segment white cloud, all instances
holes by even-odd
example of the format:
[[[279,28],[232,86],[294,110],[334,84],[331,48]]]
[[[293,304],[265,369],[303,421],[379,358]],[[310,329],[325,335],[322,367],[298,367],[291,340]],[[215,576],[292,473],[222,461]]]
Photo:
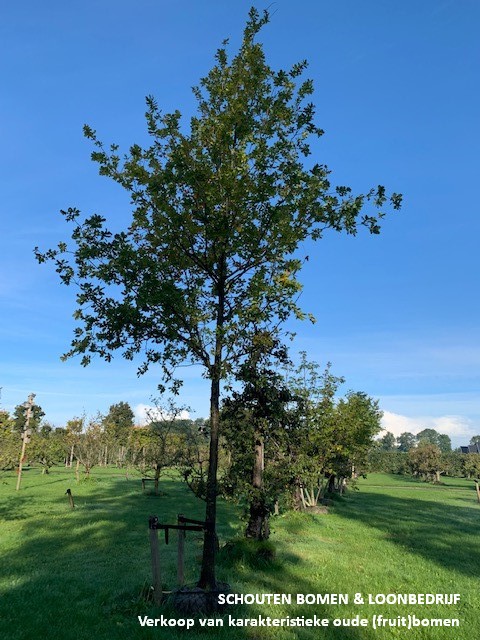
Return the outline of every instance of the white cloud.
[[[476,432],[473,421],[466,417],[456,415],[434,416],[418,416],[410,417],[386,411],[384,411],[382,422],[383,429],[392,433],[397,436],[404,432],[409,432],[415,434],[427,428],[435,429],[439,433],[448,435],[452,438],[464,440],[465,445]]]
[[[139,404],[135,406],[134,411],[136,424],[144,426],[150,422],[155,421],[168,420],[172,418],[173,414],[160,407],[161,408],[145,404]],[[188,410],[183,409],[174,417],[178,419],[190,419],[190,414]]]

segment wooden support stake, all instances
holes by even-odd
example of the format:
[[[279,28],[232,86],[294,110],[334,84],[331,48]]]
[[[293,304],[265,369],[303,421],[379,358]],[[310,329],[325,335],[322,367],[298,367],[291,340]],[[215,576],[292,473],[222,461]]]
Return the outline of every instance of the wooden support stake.
[[[186,534],[185,530],[179,529],[178,532],[178,546],[177,569],[177,582],[179,586],[183,586],[184,582],[184,554],[185,538]],[[179,526],[182,524],[183,514],[178,514],[177,522]]]
[[[29,429],[29,423],[32,416],[34,400],[36,394],[32,393],[28,396],[27,402],[23,405],[26,410],[25,414],[26,420],[24,428],[22,432],[22,446],[17,474],[16,492],[20,487],[21,481],[23,464],[25,457],[26,445],[30,440],[31,431]]]
[[[475,480],[476,491],[477,495],[477,500],[479,504],[480,502],[480,493],[479,480]]]
[[[70,489],[67,489],[66,494],[68,495],[70,506],[73,509],[75,507],[73,497]]]
[[[155,605],[160,605],[163,597],[159,555],[158,538],[158,533],[156,527],[158,523],[158,517],[152,515],[149,519],[150,540],[151,554],[152,575],[153,579],[154,601]]]

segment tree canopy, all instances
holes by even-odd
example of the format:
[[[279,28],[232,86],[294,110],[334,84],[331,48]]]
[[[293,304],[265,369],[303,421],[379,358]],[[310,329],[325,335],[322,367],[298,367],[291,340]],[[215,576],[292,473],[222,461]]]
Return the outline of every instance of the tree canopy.
[[[427,428],[421,431],[416,435],[416,439],[418,444],[427,443],[437,446],[442,453],[448,453],[451,449],[451,441],[449,436],[445,434],[439,434],[435,429]]]
[[[15,406],[13,418],[14,422],[14,431],[21,432],[25,428],[26,422],[26,413],[27,409],[25,404]],[[38,431],[44,417],[45,413],[40,405],[34,404],[32,406],[29,423],[29,428],[34,432]]]

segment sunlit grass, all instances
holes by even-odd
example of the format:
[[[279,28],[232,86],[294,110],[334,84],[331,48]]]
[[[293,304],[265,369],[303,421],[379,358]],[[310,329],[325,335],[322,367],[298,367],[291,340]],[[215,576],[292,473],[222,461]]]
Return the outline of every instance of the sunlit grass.
[[[285,616],[370,617],[376,612],[392,618],[412,613],[421,617],[460,618],[462,627],[412,630],[358,628],[292,629],[231,628],[195,629],[187,633],[194,638],[267,639],[385,640],[389,638],[472,640],[480,631],[479,531],[480,511],[472,481],[445,478],[443,486],[433,486],[403,477],[374,474],[332,506],[328,514],[285,514],[273,520],[272,545],[260,555],[242,542],[229,546],[219,554],[219,578],[229,582],[236,593],[292,593],[293,605],[237,606],[228,612],[236,617]],[[137,615],[158,616],[162,612],[146,600],[150,584],[149,515],[158,515],[161,522],[175,523],[177,512],[201,520],[204,507],[179,480],[164,478],[159,497],[149,491],[142,493],[140,479],[115,469],[94,469],[92,481],[76,483],[73,472],[58,467],[46,477],[33,468],[23,475],[21,491],[15,492],[15,475],[4,475],[0,481],[0,552],[2,560],[0,575],[0,637],[10,640],[38,637],[79,640],[94,637],[102,640],[185,637],[185,631],[140,628]],[[398,593],[461,593],[461,602],[456,606],[354,605],[353,594]],[[159,531],[163,582],[167,591],[176,587],[176,536],[172,532],[168,547]],[[234,505],[219,503],[219,534],[221,545],[242,535]],[[349,605],[295,605],[295,593],[349,593]],[[202,537],[196,533],[188,533],[186,549],[186,580],[192,584],[198,576]],[[71,510],[65,491],[71,488],[76,508]]]

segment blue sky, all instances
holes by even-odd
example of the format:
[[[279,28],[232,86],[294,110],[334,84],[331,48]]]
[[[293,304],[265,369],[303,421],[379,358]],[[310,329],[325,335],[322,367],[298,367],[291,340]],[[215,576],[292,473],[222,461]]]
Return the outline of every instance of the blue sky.
[[[317,324],[297,323],[293,352],[305,349],[309,358],[323,364],[331,360],[335,374],[346,376],[345,389],[362,390],[380,400],[386,427],[398,433],[432,427],[449,434],[458,446],[480,431],[480,303],[478,294],[480,217],[477,197],[480,95],[478,82],[480,5],[477,0],[423,1],[340,0],[333,2],[298,0],[271,4],[272,20],[261,34],[271,66],[285,68],[305,57],[316,88],[317,122],[327,133],[313,149],[313,160],[329,165],[334,183],[348,184],[361,193],[380,183],[404,194],[403,210],[388,217],[380,237],[361,234],[355,238],[329,234],[320,242],[306,248],[310,256],[301,277],[304,285],[301,306],[316,316]],[[58,211],[69,206],[103,214],[120,224],[129,218],[128,196],[99,175],[89,159],[91,147],[81,134],[84,122],[95,128],[102,140],[123,145],[145,142],[144,97],[152,93],[164,110],[179,108],[188,118],[194,106],[190,88],[210,70],[216,48],[228,36],[235,51],[251,2],[210,0],[173,3],[160,0],[91,0],[41,3],[20,0],[0,8],[1,70],[0,119],[2,153],[0,157],[0,368],[1,406],[10,411],[32,391],[55,426],[80,413],[94,414],[123,399],[141,411],[155,393],[158,370],[137,379],[135,366],[117,359],[108,364],[99,361],[84,370],[78,360],[60,363],[60,355],[69,347],[75,292],[60,285],[52,268],[35,264],[33,246],[46,249],[67,238],[68,230]],[[208,387],[198,368],[185,368],[183,401],[200,417],[208,413]]]

